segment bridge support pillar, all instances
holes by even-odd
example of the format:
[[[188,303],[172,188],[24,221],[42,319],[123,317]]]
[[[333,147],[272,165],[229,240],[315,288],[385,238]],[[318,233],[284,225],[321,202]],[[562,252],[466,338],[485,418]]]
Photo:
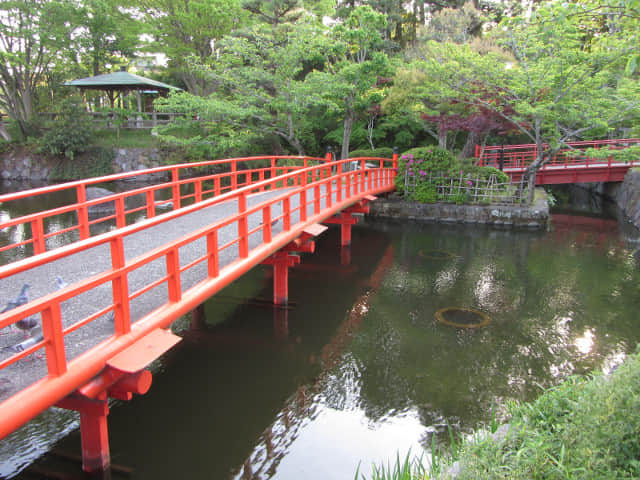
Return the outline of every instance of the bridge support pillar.
[[[324,221],[324,223],[335,224],[341,225],[341,247],[351,246],[351,236],[352,226],[356,224],[359,219],[352,214],[356,213],[363,214],[369,213],[370,209],[368,205],[369,202],[376,199],[376,197],[368,195],[354,205],[346,208],[338,214]]]
[[[79,412],[80,416],[81,443],[82,455],[82,470],[89,473],[106,471],[110,466],[110,454],[107,417],[109,410],[106,392],[102,392],[96,399],[89,398],[79,394],[73,394],[58,403],[57,406]]]
[[[288,302],[288,269],[300,263],[300,256],[291,254],[291,252],[301,252],[314,253],[315,247],[314,238],[327,230],[326,226],[318,224],[313,224],[306,228],[299,237],[294,240],[262,262],[262,264],[273,265],[273,290],[274,294],[273,301],[275,305],[286,305]]]
[[[296,255],[292,255],[288,251],[280,250],[261,263],[273,265],[273,301],[275,305],[286,305],[288,302],[288,269],[300,263],[300,257]]]

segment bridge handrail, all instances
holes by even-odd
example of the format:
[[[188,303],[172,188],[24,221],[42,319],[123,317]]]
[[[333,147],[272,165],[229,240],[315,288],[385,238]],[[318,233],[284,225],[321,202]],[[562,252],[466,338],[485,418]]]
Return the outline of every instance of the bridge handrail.
[[[476,158],[479,166],[497,166],[501,163],[505,169],[511,168],[524,169],[536,158],[537,150],[536,144],[521,144],[517,145],[494,145],[482,147],[476,145]],[[607,161],[594,159],[587,156],[573,155],[569,156],[565,154],[589,148],[604,148],[623,149],[635,145],[640,145],[640,138],[627,138],[629,139],[595,140],[568,142],[569,148],[564,148],[558,151],[550,161],[545,164],[543,168],[558,166],[586,165],[598,163],[607,163]],[[544,148],[549,147],[545,143]]]
[[[360,169],[342,171],[345,165],[354,161],[350,159],[300,169],[278,177],[268,179],[141,222],[0,267],[0,278],[6,278],[59,258],[100,245],[109,243],[112,268],[108,269],[0,315],[0,329],[8,326],[23,318],[41,313],[44,338],[40,342],[0,362],[0,371],[44,347],[47,363],[47,375],[14,395],[0,404],[0,439],[95,376],[113,356],[157,328],[164,328],[179,316],[189,311],[224,286],[297,237],[303,229],[328,217],[365,196],[394,189],[394,160],[368,157],[358,159]],[[229,200],[237,200],[239,212],[128,261],[124,257],[124,237],[167,221]],[[71,360],[67,360],[65,352],[65,336],[112,311],[114,312],[114,333],[96,346],[84,351]],[[63,327],[61,303],[101,285],[109,284],[115,302],[69,325]],[[128,315],[130,303],[137,297],[162,284],[166,284],[169,294],[167,302],[132,322]],[[167,259],[163,276],[130,293],[125,279],[132,272],[163,256]],[[186,265],[179,265],[179,248],[202,238],[207,238],[204,254]],[[247,208],[247,197],[279,182],[292,186],[274,197]],[[207,264],[207,277],[183,291],[180,281],[182,273],[201,263]],[[283,203],[282,232],[273,236],[271,208],[275,203]],[[217,233],[220,228],[234,224],[238,225],[236,237],[222,246],[218,244]],[[221,251],[238,244],[239,257],[221,268],[219,261]],[[251,230],[248,226],[248,217],[261,211],[263,215],[261,225]],[[250,249],[249,236],[263,230],[260,244]],[[299,196],[299,207],[291,208],[290,199]],[[370,168],[368,161],[379,161],[377,168]],[[297,212],[299,220],[292,224],[292,214]],[[307,216],[308,206],[313,206],[313,215]],[[322,198],[327,205],[321,208]]]
[[[30,246],[35,254],[41,253],[47,250],[47,241],[53,237],[75,231],[79,239],[83,240],[91,236],[91,227],[107,221],[115,221],[118,228],[127,225],[127,216],[139,212],[144,212],[147,217],[155,216],[157,207],[167,204],[176,209],[186,202],[197,202],[208,196],[220,194],[251,183],[255,177],[260,180],[277,176],[313,163],[319,164],[326,162],[326,158],[295,156],[270,156],[238,157],[237,158],[171,165],[81,180],[0,195],[0,204],[6,204],[12,201],[68,191],[73,192],[76,197],[75,203],[22,216],[0,222],[0,231],[14,227],[21,227],[26,236],[30,231],[30,238],[19,240],[0,247],[0,252]],[[87,187],[121,181],[142,180],[158,174],[166,174],[172,177],[166,182],[133,189],[90,200],[86,199]],[[51,227],[45,231],[45,222],[57,224],[50,221],[59,215],[76,213],[76,224],[55,230]],[[209,167],[225,168],[225,171],[196,176],[183,177],[184,175]],[[112,209],[97,215],[91,213],[90,209],[102,205],[113,205]],[[252,168],[242,168],[247,162],[269,161],[267,166]],[[156,193],[164,190],[172,194],[168,200],[156,200]],[[127,208],[127,199],[140,199],[144,197],[142,204]],[[299,162],[301,165],[278,165],[279,160]],[[194,192],[182,194],[180,189],[191,185]],[[213,182],[212,189],[204,188],[205,182]]]

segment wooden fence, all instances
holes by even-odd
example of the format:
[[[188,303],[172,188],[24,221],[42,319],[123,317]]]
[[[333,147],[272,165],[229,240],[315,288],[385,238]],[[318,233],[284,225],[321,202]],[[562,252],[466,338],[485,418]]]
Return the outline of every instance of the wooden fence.
[[[455,176],[442,173],[429,172],[429,175],[418,176],[407,171],[404,178],[404,195],[412,198],[419,186],[426,185],[436,189],[437,202],[475,204],[523,204],[527,202],[528,188],[526,179],[515,183],[510,180],[506,182],[499,181],[496,175],[492,174],[487,178],[480,175],[462,174]]]

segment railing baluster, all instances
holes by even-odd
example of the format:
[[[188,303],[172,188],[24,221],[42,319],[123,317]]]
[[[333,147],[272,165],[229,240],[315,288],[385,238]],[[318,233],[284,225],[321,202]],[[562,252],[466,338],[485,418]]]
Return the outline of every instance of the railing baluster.
[[[267,243],[271,242],[272,238],[271,215],[271,205],[268,205],[263,208],[263,243]]]
[[[122,335],[128,333],[131,328],[130,321],[129,298],[129,293],[127,273],[123,270],[119,275],[112,280],[112,293],[114,305],[114,323],[116,335]],[[122,235],[110,240],[111,261],[113,270],[119,270],[124,268],[126,261],[124,251],[124,244]]]
[[[179,252],[179,248],[173,248],[167,252],[166,257],[168,295],[170,302],[176,302],[180,301],[182,295],[181,286],[180,269]]]
[[[218,241],[217,230],[213,230],[213,231],[207,234],[207,247],[208,269],[208,278],[216,278],[219,274],[219,264]]]
[[[300,220],[302,221],[306,221],[307,217],[307,190],[306,185],[300,192]],[[306,178],[306,173],[305,176]]]
[[[202,180],[199,179],[195,181],[194,190],[196,191],[194,192],[195,196],[195,202],[197,203],[202,201]]]
[[[172,168],[172,190],[173,210],[176,210],[180,208],[181,200],[180,196],[179,173],[179,168]]]
[[[286,196],[283,200],[283,227],[285,231],[286,231],[290,230],[291,226],[291,219],[290,198]]]
[[[146,193],[146,202],[147,218],[151,218],[155,216],[155,195],[153,190],[148,190]]]
[[[321,186],[320,184],[316,184],[315,186],[314,184],[314,214],[316,214],[320,213],[321,205]]]
[[[116,220],[116,224],[117,228],[122,228],[126,226],[125,205],[124,196],[120,196],[115,199]]]
[[[42,217],[38,217],[38,218],[31,221],[31,231],[33,246],[33,254],[35,255],[46,252],[46,246],[44,234],[43,220]]]
[[[238,196],[238,216],[239,214],[238,223],[239,247],[239,254],[240,258],[247,258],[249,250],[248,245],[248,222],[246,210],[247,210],[247,202],[246,193],[243,193]]]
[[[90,237],[89,221],[88,214],[88,209],[86,205],[86,186],[84,184],[76,186],[76,192],[78,207],[77,213],[78,217],[79,235],[81,240],[86,239]]]
[[[236,161],[235,159],[231,161],[231,189],[232,191],[237,189],[238,178],[237,169],[237,159]]]
[[[41,312],[42,320],[43,335],[45,342],[45,348],[47,364],[47,369],[49,377],[57,377],[65,373],[67,369],[62,322],[59,302],[52,302],[48,307]]]

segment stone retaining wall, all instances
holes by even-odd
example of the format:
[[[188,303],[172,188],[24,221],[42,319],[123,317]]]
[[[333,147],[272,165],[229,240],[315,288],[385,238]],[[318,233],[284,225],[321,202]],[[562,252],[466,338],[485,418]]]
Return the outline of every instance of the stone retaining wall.
[[[50,180],[50,176],[62,162],[69,161],[68,159],[50,158],[35,154],[27,153],[23,151],[11,151],[0,156],[0,179],[5,180],[24,180],[40,182],[46,182]],[[114,150],[115,155],[112,163],[113,173],[119,173],[157,167],[167,164],[161,149],[156,148],[151,149],[145,148],[133,148],[127,149],[119,148]],[[80,156],[75,161],[91,161],[91,159]]]
[[[430,222],[480,224],[485,224],[503,228],[524,228],[539,229],[547,227],[549,218],[549,206],[545,196],[541,196],[532,206],[496,205],[483,206],[479,205],[427,204],[422,204],[392,196],[387,199],[380,199],[370,203],[370,217],[406,219]]]
[[[617,203],[625,217],[637,228],[640,228],[640,170],[636,169],[629,170],[619,191],[617,197]]]

